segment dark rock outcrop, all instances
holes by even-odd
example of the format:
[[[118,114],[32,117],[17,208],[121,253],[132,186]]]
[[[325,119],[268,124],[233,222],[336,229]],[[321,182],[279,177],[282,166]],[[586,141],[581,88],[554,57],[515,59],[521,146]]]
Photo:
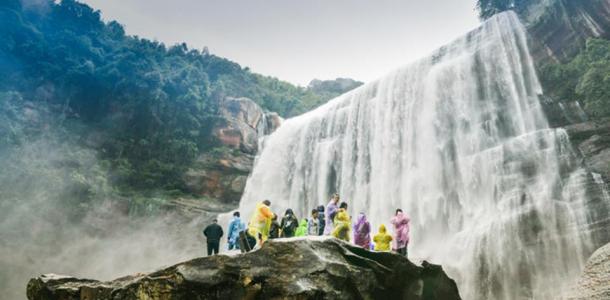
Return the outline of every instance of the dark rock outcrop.
[[[610,299],[610,244],[608,244],[595,251],[587,262],[584,270],[576,286],[570,294],[566,298],[570,300],[605,300]]]
[[[111,299],[115,300],[130,299],[408,299],[436,299],[451,300],[460,298],[455,282],[446,275],[440,266],[424,263],[421,267],[396,254],[390,253],[371,252],[332,238],[307,238],[269,241],[260,249],[251,253],[232,256],[221,255],[194,259],[153,273],[136,275],[105,282],[50,274],[31,279],[27,288],[27,295],[29,300],[50,300],[85,299],[92,300]]]

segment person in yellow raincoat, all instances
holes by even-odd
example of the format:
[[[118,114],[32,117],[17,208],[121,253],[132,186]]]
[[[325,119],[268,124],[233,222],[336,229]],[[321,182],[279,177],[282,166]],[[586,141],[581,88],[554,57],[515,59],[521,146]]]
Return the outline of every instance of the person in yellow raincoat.
[[[375,242],[375,246],[374,250],[378,251],[382,251],[386,252],[391,250],[390,244],[393,238],[389,233],[388,235],[386,228],[384,224],[382,224],[379,228],[379,232],[373,238],[374,244]]]
[[[274,215],[271,211],[269,207],[272,203],[268,200],[265,200],[260,203],[258,203],[254,212],[250,220],[248,228],[248,232],[251,236],[255,237],[260,244],[262,244],[267,240],[272,219]]]
[[[340,208],[334,219],[334,228],[331,235],[337,238],[348,242],[350,241],[351,225],[351,221],[349,215],[345,209]]]

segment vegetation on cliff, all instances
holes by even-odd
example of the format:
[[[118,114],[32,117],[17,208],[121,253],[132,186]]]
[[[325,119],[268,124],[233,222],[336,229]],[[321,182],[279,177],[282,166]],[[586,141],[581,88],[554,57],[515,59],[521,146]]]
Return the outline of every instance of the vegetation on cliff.
[[[540,77],[546,92],[550,94],[553,98],[559,101],[578,101],[584,104],[584,109],[589,116],[598,119],[610,116],[610,41],[603,39],[589,39],[584,50],[570,61],[566,63],[548,64],[542,67]]]
[[[5,110],[22,110],[21,105],[39,106],[43,104],[60,118],[59,127],[73,131],[75,122],[66,123],[62,120],[76,120],[80,122],[79,134],[96,132],[97,140],[92,144],[113,173],[112,181],[126,187],[144,190],[154,188],[169,190],[182,188],[181,175],[198,156],[215,146],[209,139],[210,130],[217,118],[219,102],[226,96],[248,97],[267,110],[274,111],[285,117],[303,113],[345,91],[315,91],[251,72],[248,68],[203,50],[191,49],[185,44],[167,46],[159,42],[126,35],[122,26],[114,21],[104,23],[100,17],[100,12],[74,0],[25,2],[17,0],[8,0],[0,4],[0,79],[0,96]],[[12,145],[29,134],[37,134],[32,131],[17,132],[19,118],[3,126],[10,132],[3,141],[3,146]]]

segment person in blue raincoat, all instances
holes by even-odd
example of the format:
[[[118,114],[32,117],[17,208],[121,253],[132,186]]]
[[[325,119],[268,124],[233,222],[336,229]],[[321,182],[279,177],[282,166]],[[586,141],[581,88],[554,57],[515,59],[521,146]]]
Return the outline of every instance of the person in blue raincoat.
[[[241,220],[239,212],[233,212],[233,218],[228,226],[228,249],[230,250],[235,249],[239,249],[239,233],[246,229],[245,223]]]

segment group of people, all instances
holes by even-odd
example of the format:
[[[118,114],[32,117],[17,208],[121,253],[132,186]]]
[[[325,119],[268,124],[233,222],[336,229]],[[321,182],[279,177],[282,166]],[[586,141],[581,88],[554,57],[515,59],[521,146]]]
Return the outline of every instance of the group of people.
[[[228,226],[228,250],[239,249],[243,252],[247,252],[257,245],[262,245],[268,239],[308,236],[330,235],[350,243],[352,234],[354,244],[364,248],[379,251],[388,251],[392,250],[407,257],[407,248],[409,241],[410,218],[400,209],[396,209],[395,214],[389,221],[393,228],[393,235],[389,234],[385,225],[381,224],[377,233],[372,235],[371,226],[364,212],[359,213],[352,226],[352,219],[348,212],[348,206],[347,202],[340,202],[339,194],[334,194],[326,206],[321,205],[311,211],[311,218],[303,218],[299,221],[292,209],[287,209],[279,222],[278,216],[270,210],[271,203],[268,199],[258,203],[247,227],[241,219],[239,212],[235,212],[231,221]],[[209,225],[203,232],[208,241],[208,256],[218,252],[218,244],[222,235],[222,230],[215,219],[213,224]]]

